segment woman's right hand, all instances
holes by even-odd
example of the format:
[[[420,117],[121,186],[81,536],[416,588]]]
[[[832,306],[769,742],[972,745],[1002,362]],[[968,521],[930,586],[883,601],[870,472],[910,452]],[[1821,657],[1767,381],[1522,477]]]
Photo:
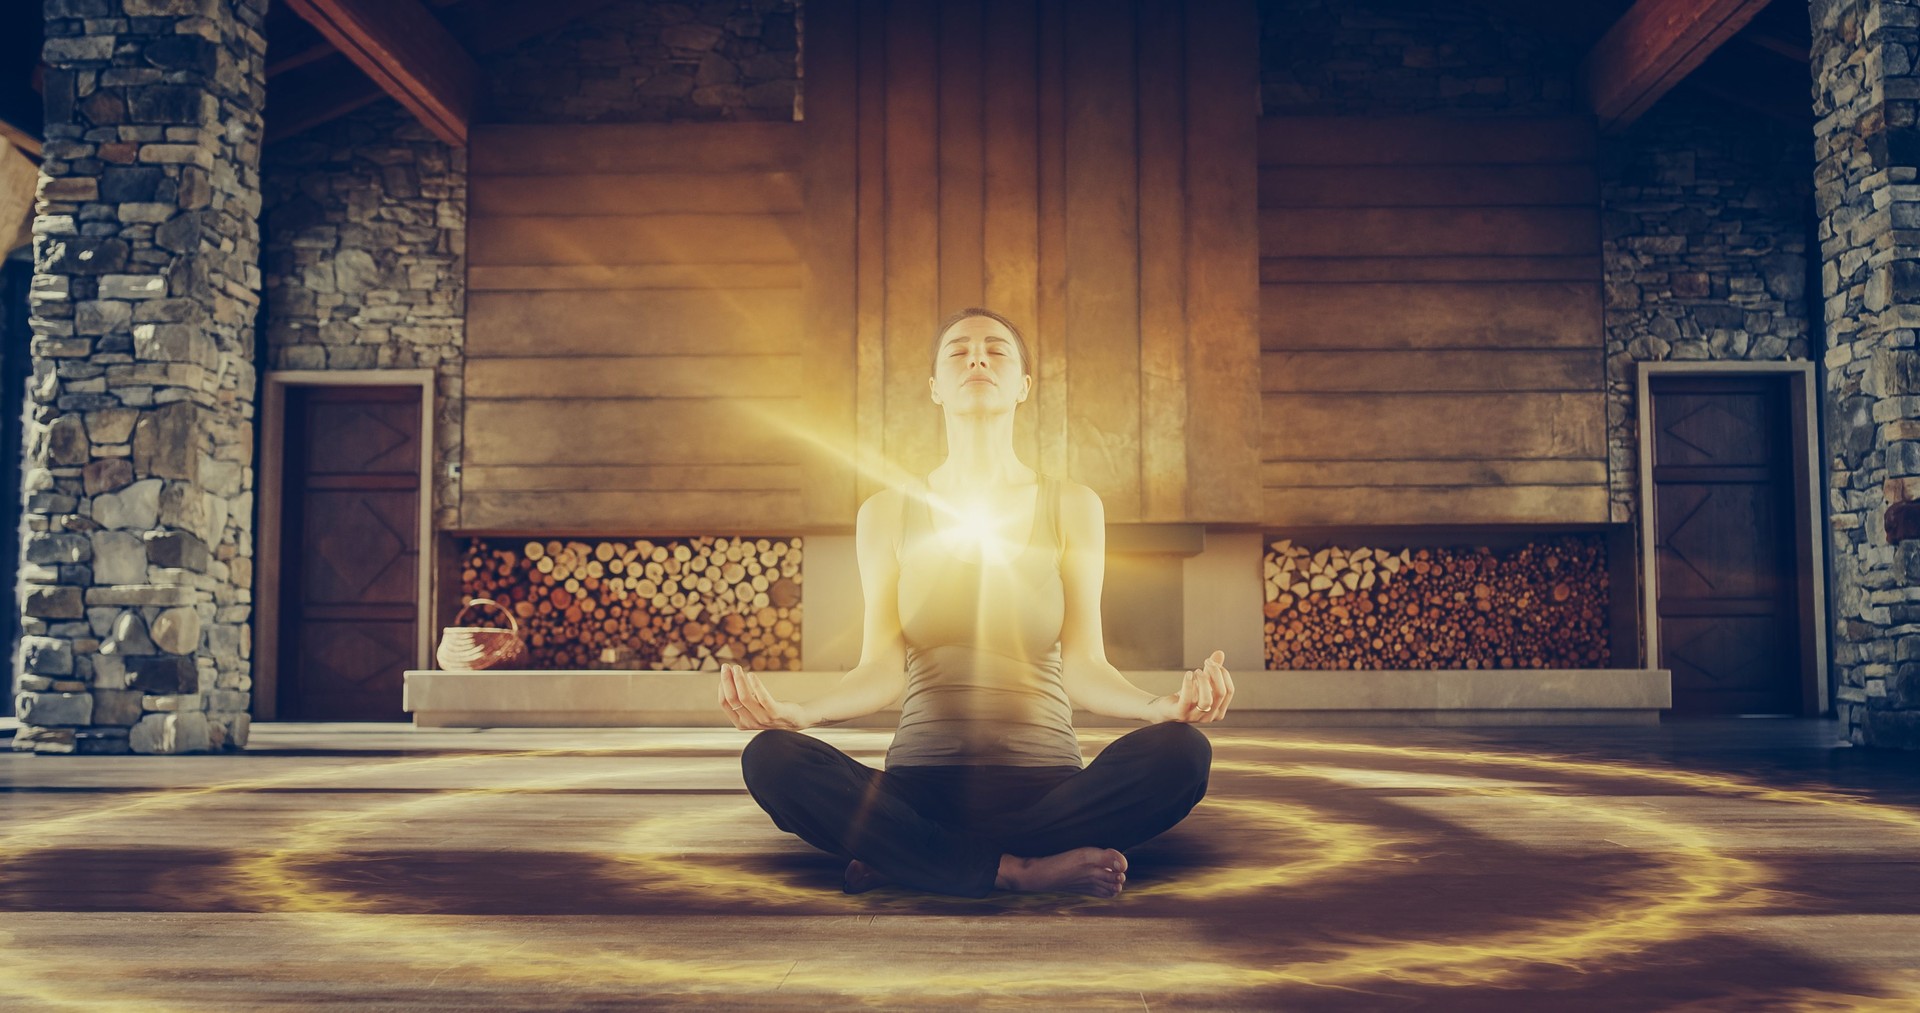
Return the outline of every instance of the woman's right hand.
[[[812,723],[802,705],[775,699],[755,675],[736,664],[722,663],[719,684],[720,702],[737,730],[755,730],[775,728],[791,730],[804,729]]]

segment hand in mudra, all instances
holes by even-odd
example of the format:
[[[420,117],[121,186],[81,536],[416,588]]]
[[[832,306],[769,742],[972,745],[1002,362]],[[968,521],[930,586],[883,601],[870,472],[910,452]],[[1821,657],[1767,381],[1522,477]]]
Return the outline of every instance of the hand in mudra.
[[[1224,666],[1224,652],[1217,650],[1204,661],[1200,669],[1186,671],[1180,691],[1156,698],[1153,702],[1154,720],[1190,723],[1215,722],[1224,717],[1234,694],[1234,684],[1228,671]]]
[[[757,730],[775,728],[793,730],[804,729],[810,723],[801,705],[775,699],[755,675],[736,664],[722,663],[719,684],[719,697],[735,728],[741,730]]]

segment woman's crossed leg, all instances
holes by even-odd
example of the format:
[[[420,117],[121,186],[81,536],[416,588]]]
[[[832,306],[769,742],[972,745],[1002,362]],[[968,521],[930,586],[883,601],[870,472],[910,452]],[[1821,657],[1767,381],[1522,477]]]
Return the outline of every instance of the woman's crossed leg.
[[[743,753],[743,772],[750,793],[778,826],[822,850],[849,858],[847,889],[855,892],[889,881],[936,893],[982,898],[996,888],[1038,891],[1062,890],[1109,897],[1121,891],[1127,862],[1122,852],[1177,825],[1205,795],[1212,748],[1204,733],[1186,723],[1165,722],[1136,729],[1111,743],[1084,768],[982,768],[975,776],[960,768],[875,770],[816,738],[792,731],[766,730],[754,738]]]

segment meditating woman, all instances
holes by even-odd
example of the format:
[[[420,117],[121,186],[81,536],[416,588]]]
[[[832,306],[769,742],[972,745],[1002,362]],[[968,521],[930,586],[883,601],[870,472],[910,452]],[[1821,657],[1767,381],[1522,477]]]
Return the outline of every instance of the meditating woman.
[[[1132,684],[1105,659],[1100,612],[1105,530],[1102,502],[1088,486],[1039,474],[1019,460],[1013,447],[1014,411],[1032,392],[1029,349],[1012,323],[988,309],[966,309],[937,331],[930,398],[945,411],[948,458],[927,477],[871,495],[857,513],[856,548],[866,602],[861,661],[827,694],[801,704],[774,698],[754,674],[730,663],[722,668],[718,695],[736,729],[761,731],[742,751],[748,791],[780,828],[849,861],[843,889],[854,893],[886,882],[946,894],[980,898],[997,889],[1117,895],[1127,878],[1124,851],[1167,830],[1187,815],[1206,793],[1211,743],[1193,724],[1223,719],[1235,692],[1220,651],[1184,675],[1179,692],[1157,696]],[[880,771],[799,730],[868,715],[903,699],[901,719]],[[1072,708],[1150,723],[1123,735],[1085,763],[1071,723]]]

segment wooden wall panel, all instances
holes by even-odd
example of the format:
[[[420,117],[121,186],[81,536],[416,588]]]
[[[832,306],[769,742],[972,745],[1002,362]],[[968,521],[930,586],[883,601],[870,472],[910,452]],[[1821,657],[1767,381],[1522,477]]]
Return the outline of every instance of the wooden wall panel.
[[[857,11],[850,2],[829,2],[810,6],[806,71],[805,171],[806,271],[803,332],[790,336],[792,349],[803,351],[800,371],[806,408],[808,456],[800,477],[807,524],[838,526],[857,511],[856,413],[858,392],[858,337],[857,246],[859,168]]]
[[[1039,11],[1030,0],[986,0],[984,14],[984,35],[994,43],[984,48],[983,123],[982,273],[984,301],[1012,319],[1027,322],[1025,333],[1031,343],[1038,336],[1039,248],[1040,97],[1038,69]],[[1042,463],[1039,418],[1050,394],[1046,388],[1039,388],[1015,418],[1015,446],[1023,461]],[[1048,374],[1035,363],[1035,379]]]
[[[474,217],[469,232],[469,256],[487,266],[547,265],[709,264],[798,263],[801,222],[798,215],[770,214],[655,214],[592,217],[529,215]]]
[[[926,379],[931,373],[933,330],[943,315],[939,289],[942,237],[939,204],[940,129],[939,80],[940,4],[933,0],[892,0],[886,6],[886,50],[880,63],[885,76],[884,115],[885,176],[883,277],[874,281],[884,292],[884,461],[914,473],[926,473],[939,461],[942,449],[939,409],[931,401]]]
[[[1579,255],[1591,251],[1597,235],[1598,208],[1590,207],[1456,207],[1266,208],[1259,212],[1262,239],[1291,257],[1394,256],[1502,256],[1515,257]]]
[[[640,289],[723,289],[729,291],[775,288],[799,290],[803,283],[803,265],[798,263],[604,265],[469,265],[468,292],[557,292],[598,293]],[[598,294],[577,297],[583,299],[599,299]]]
[[[1105,0],[1069,0],[1066,11],[1065,94],[1065,254],[1067,265],[1065,353],[1069,364],[1065,377],[1069,407],[1067,473],[1101,493],[1109,517],[1139,518],[1141,511],[1139,236],[1139,182],[1134,24]]]
[[[1373,485],[1343,488],[1266,488],[1265,505],[1268,516],[1285,518],[1285,527],[1318,526],[1342,527],[1362,522],[1377,525],[1430,525],[1451,523],[1556,524],[1606,513],[1607,494],[1604,487],[1504,485],[1405,488]]]
[[[888,31],[887,0],[823,0],[828,4],[854,7],[855,56],[858,78],[855,97],[857,166],[855,239],[856,353],[855,457],[857,470],[855,500],[862,500],[880,487],[899,480],[898,469],[889,466],[888,420],[887,289],[886,253],[888,193],[886,56]]]
[[[1607,520],[1605,386],[1593,123],[1578,119],[1301,119],[1270,119],[1259,124],[1261,363],[1264,513],[1268,525],[1579,523]]]
[[[926,386],[933,326],[960,305],[985,302],[1026,325],[1038,388],[1017,418],[1016,445],[1035,466],[1093,485],[1114,522],[1441,523],[1605,520],[1599,245],[1592,123],[1575,119],[1257,118],[1257,20],[1250,0],[821,0],[810,8],[807,123],[483,127],[475,131],[469,287],[466,527],[554,526],[557,514],[608,517],[618,489],[639,494],[629,531],[681,520],[717,530],[845,528],[865,494],[939,464],[945,444]]]
[[[938,195],[940,226],[938,307],[942,318],[959,308],[981,304],[984,293],[984,37],[984,3],[944,3],[940,5],[939,68],[939,154]]]
[[[796,354],[737,355],[720,369],[713,355],[585,356],[556,357],[549,355],[520,358],[482,358],[468,362],[464,391],[469,399],[534,399],[550,396],[554,390],[568,390],[570,398],[660,399],[693,397],[728,398],[747,392],[774,392],[791,390],[793,379],[801,371],[803,356]]]
[[[560,492],[589,488],[603,492],[631,491],[668,493],[679,490],[738,491],[797,488],[801,480],[799,465],[753,465],[709,464],[688,465],[492,466],[465,470],[464,487],[489,491]]]
[[[472,530],[648,532],[788,530],[806,525],[815,507],[838,514],[852,497],[808,496],[802,464],[818,428],[833,429],[829,401],[802,396],[794,377],[815,376],[829,387],[849,366],[809,367],[834,354],[830,343],[808,344],[807,322],[829,313],[808,298],[815,285],[804,253],[826,227],[801,197],[803,140],[795,123],[479,127],[474,129],[461,527]],[[850,401],[851,384],[841,384],[839,403]]]
[[[1271,422],[1264,433],[1264,460],[1328,460],[1336,450],[1341,460],[1356,461],[1414,458],[1471,459],[1487,457],[1605,460],[1603,402],[1584,393],[1498,391],[1471,393],[1359,393],[1266,394],[1266,413]],[[1382,470],[1378,485],[1399,484],[1388,468]]]
[[[469,154],[471,172],[476,176],[542,175],[547,176],[675,174],[753,170],[799,171],[804,152],[801,128],[792,123],[770,122],[718,124],[652,123],[581,125],[491,125],[474,141]]]
[[[1598,360],[1592,329],[1601,312],[1599,287],[1591,282],[1513,282],[1461,283],[1381,281],[1377,283],[1269,286],[1261,293],[1263,347],[1275,349],[1322,348],[1442,348],[1585,349]]]
[[[1274,117],[1259,121],[1259,162],[1261,166],[1466,165],[1479,166],[1521,163],[1592,163],[1597,153],[1597,137],[1591,119],[1577,117]]]
[[[1037,27],[1037,81],[1036,109],[1038,136],[1037,246],[1035,332],[1029,336],[1041,368],[1036,372],[1035,413],[1040,470],[1072,478],[1068,458],[1068,423],[1070,410],[1066,380],[1067,292],[1069,273],[1066,251],[1066,195],[1069,184],[1066,168],[1066,62],[1062,57],[1068,42],[1066,26],[1066,0],[1041,0]]]
[[[1526,206],[1559,204],[1577,206],[1590,203],[1597,187],[1593,164],[1583,163],[1460,165],[1409,165],[1273,166],[1260,169],[1261,207]]]
[[[937,466],[946,452],[937,409],[926,396],[932,329],[947,313],[981,300],[1021,323],[1034,354],[1035,394],[1016,416],[1016,446],[1035,467],[1087,483],[1102,494],[1110,520],[1255,522],[1262,506],[1258,478],[1258,322],[1257,33],[1249,0],[948,0],[840,0],[859,22],[849,31],[858,45],[857,381],[861,493]]]
[[[1139,53],[1139,190],[1138,226],[1141,255],[1139,287],[1142,521],[1183,520],[1188,516],[1187,407],[1188,368],[1186,202],[1155,197],[1186,192],[1186,55],[1182,5],[1174,0],[1140,0],[1136,10]]]
[[[807,122],[800,124],[647,124],[479,128],[473,150],[464,527],[555,527],[563,517],[606,518],[619,488],[639,493],[627,532],[689,519],[711,529],[844,529],[867,493],[938,465],[945,451],[939,410],[927,396],[933,327],[961,305],[985,303],[1021,322],[1034,355],[1035,395],[1017,416],[1015,443],[1030,463],[1097,488],[1113,521],[1256,523],[1261,519],[1260,242],[1262,217],[1325,213],[1325,200],[1258,205],[1257,25],[1251,0],[821,0],[809,7]],[[793,501],[797,515],[756,512]],[[1432,208],[1376,208],[1387,217]]]
[[[469,294],[467,354],[481,360],[492,356],[664,354],[760,354],[793,350],[801,336],[800,317],[802,300],[798,287],[743,289],[691,287],[611,289],[584,296],[574,291],[489,290]]]
[[[1484,458],[1476,460],[1399,459],[1388,461],[1270,461],[1262,465],[1263,482],[1272,488],[1315,487],[1339,488],[1368,485],[1380,465],[1391,464],[1400,487],[1437,487],[1525,485],[1552,486],[1590,486],[1605,482],[1605,465],[1600,461]]]
[[[566,188],[556,188],[551,177],[536,174],[492,176],[488,186],[470,202],[470,211],[483,218],[499,215],[627,215],[655,213],[665,207],[684,214],[715,213],[801,213],[805,207],[800,174],[792,172],[743,171],[703,173],[665,172],[650,174],[583,174],[569,176]],[[810,88],[818,84],[810,79]]]
[[[1497,257],[1455,256],[1423,258],[1368,256],[1332,258],[1274,256],[1261,258],[1260,277],[1262,286],[1295,282],[1542,281],[1569,281],[1589,283],[1603,271],[1598,253],[1587,254],[1560,256]]]
[[[1251,3],[1196,3],[1186,8],[1188,85],[1187,100],[1188,257],[1187,294],[1190,369],[1188,410],[1189,510],[1193,519],[1224,520],[1262,515],[1256,480],[1264,412],[1248,378],[1258,375],[1260,344],[1245,337],[1260,330],[1258,266],[1261,249],[1253,206],[1257,199],[1258,118],[1250,114],[1258,91],[1258,19]]]
[[[1296,351],[1276,351],[1262,355],[1262,389],[1269,393],[1348,392],[1581,391],[1603,383],[1603,365],[1590,349],[1520,350],[1501,348]]]
[[[795,529],[788,519],[803,516],[804,498],[798,489],[709,491],[680,489],[667,492],[638,492],[598,488],[565,493],[566,513],[555,512],[558,492],[515,490],[484,493],[485,516],[501,519],[474,529],[537,533],[545,537],[586,536],[643,529],[650,534],[698,536],[777,533]],[[744,525],[733,518],[751,518]]]
[[[465,448],[472,467],[599,465],[640,466],[647,465],[752,464],[783,461],[796,437],[780,424],[798,413],[797,397],[760,398],[592,399],[569,398],[558,408],[552,398],[468,399],[465,406]],[[558,499],[548,505],[553,520],[564,518],[566,502]],[[723,516],[707,518],[716,526],[731,526],[736,519]],[[744,518],[738,522],[765,524],[778,519]],[[467,526],[494,527],[498,525],[484,523]]]

